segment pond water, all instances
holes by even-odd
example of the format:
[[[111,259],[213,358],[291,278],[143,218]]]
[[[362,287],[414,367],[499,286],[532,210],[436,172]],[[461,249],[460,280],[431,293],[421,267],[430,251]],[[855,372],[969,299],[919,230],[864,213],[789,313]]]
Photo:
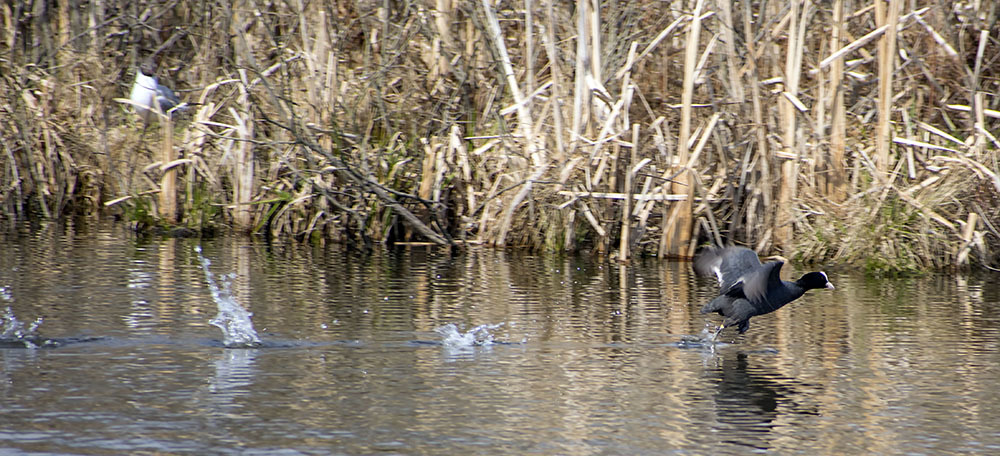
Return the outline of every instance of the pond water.
[[[0,454],[530,454],[553,455],[624,454],[997,454],[1000,450],[1000,381],[1000,294],[996,276],[933,275],[904,279],[874,279],[852,271],[828,271],[837,290],[817,290],[773,314],[754,318],[748,334],[725,331],[717,344],[690,343],[719,319],[697,311],[715,293],[715,282],[692,275],[689,264],[642,259],[627,267],[583,257],[529,255],[477,248],[454,255],[429,247],[410,246],[363,254],[340,247],[256,242],[233,237],[206,240],[142,238],[121,228],[100,225],[10,231],[0,234],[0,314],[9,333],[0,351]],[[262,347],[225,348],[222,331],[210,323],[220,312],[195,248],[200,245],[217,280],[230,273],[234,301],[248,308]],[[20,324],[21,344],[12,341],[14,323]]]

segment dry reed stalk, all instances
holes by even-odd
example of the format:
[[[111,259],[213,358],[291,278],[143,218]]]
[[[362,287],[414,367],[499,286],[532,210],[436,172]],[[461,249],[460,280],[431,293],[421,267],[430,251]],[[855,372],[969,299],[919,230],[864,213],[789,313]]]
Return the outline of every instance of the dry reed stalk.
[[[816,81],[814,102],[812,106],[814,124],[811,136],[820,142],[825,138],[827,129],[827,108],[830,103],[826,92],[828,88],[824,73],[817,71],[815,75]],[[809,188],[814,191],[819,187],[825,189],[827,185],[827,172],[828,153],[821,147],[810,147],[812,153],[807,161],[807,171],[806,175]],[[822,55],[829,46],[827,39],[825,37],[820,40],[818,54]],[[817,172],[818,168],[823,172]]]
[[[236,132],[240,141],[236,149],[233,165],[233,222],[236,229],[249,232],[253,227],[251,216],[251,203],[254,191],[254,182],[255,174],[253,141],[254,135],[254,125],[252,115],[249,111],[242,116],[234,109],[230,108],[230,113],[234,118],[237,127]]]
[[[418,196],[425,200],[430,200],[434,191],[434,186],[437,174],[435,170],[438,152],[442,146],[435,140],[433,144],[426,138],[421,138],[420,141],[423,146],[424,153],[422,163],[422,170],[419,185]]]
[[[955,104],[948,104],[944,107],[950,110],[961,112],[971,113],[975,116],[982,116],[983,118],[988,117],[996,119],[1000,119],[1000,111],[985,108],[981,109],[970,107],[969,105]],[[981,94],[986,95],[985,93],[980,91],[976,94]],[[977,104],[974,100],[973,104]]]
[[[576,67],[572,125],[570,133],[570,149],[574,148],[582,133],[583,128],[590,125],[589,121],[593,96],[593,81],[600,81],[600,55],[599,36],[596,31],[599,30],[599,18],[595,0],[577,0],[577,44]]]
[[[554,130],[552,135],[555,139],[556,147],[555,162],[563,162],[566,158],[566,148],[564,144],[563,109],[562,104],[564,97],[564,92],[562,88],[562,67],[555,44],[555,22],[553,10],[553,0],[545,0],[546,16],[549,26],[545,28],[545,33],[541,34],[546,52],[552,81],[551,101],[553,102],[552,111]]]
[[[745,98],[745,89],[740,79],[737,67],[738,55],[736,49],[735,26],[732,9],[732,2],[723,0],[715,3],[719,7],[722,24],[722,37],[725,47],[725,52],[726,74],[728,83],[726,87],[733,102],[742,103]]]
[[[772,227],[772,218],[771,203],[772,199],[771,172],[771,153],[767,143],[757,61],[758,52],[752,18],[752,12],[749,4],[743,3],[743,18],[744,40],[748,49],[747,62],[749,79],[748,83],[751,93],[753,129],[757,146],[757,164],[759,168],[759,180],[754,184],[750,184],[753,188],[752,195],[746,206],[746,226],[751,229],[755,227]],[[764,210],[757,211],[758,202],[762,203]],[[751,240],[749,234],[747,240]],[[765,235],[759,238],[764,239]]]
[[[819,69],[826,69],[833,61],[846,55],[856,50],[862,53],[865,60],[871,60],[872,58],[863,47],[872,41],[881,37],[888,31],[889,26],[886,24],[878,27],[859,38],[855,39],[847,45],[833,52],[819,63]],[[922,22],[921,16],[930,10],[930,7],[925,7],[909,13],[898,18],[897,23],[897,29],[903,24],[911,19]],[[845,30],[845,38],[851,39],[850,33]]]
[[[437,79],[450,71],[449,59],[443,49],[450,50],[454,48],[454,42],[451,32],[451,25],[454,20],[455,6],[453,0],[436,0],[436,6],[434,14],[434,20],[437,36],[434,37],[432,47],[432,53],[436,58],[435,63],[432,67],[432,71],[429,77],[432,80]]]
[[[968,266],[968,259],[976,232],[975,228],[976,228],[979,216],[974,212],[970,212],[967,219],[963,224],[961,238],[962,242],[955,255],[955,266],[959,267]]]
[[[713,212],[709,208],[710,201],[717,200],[716,196],[723,183],[722,179],[716,179],[709,190],[703,193],[706,195],[698,206],[694,211],[697,214],[705,214],[704,218],[699,218],[707,224],[707,229],[715,245],[720,246],[725,246],[719,227]],[[693,241],[690,248],[693,254],[697,246]],[[699,188],[702,188],[700,181]]]
[[[655,202],[650,199],[646,201],[641,201],[637,204],[632,212],[632,217],[636,218],[634,233],[636,233],[631,242],[631,248],[634,249],[638,244],[646,231],[647,221],[655,204]],[[656,195],[652,189],[653,176],[648,175],[645,180],[639,195],[644,198],[651,198]],[[653,160],[646,158],[633,166],[631,171],[636,176],[646,165]]]
[[[959,146],[965,146],[965,142],[959,139],[954,136],[943,131],[934,126],[927,123],[917,121],[917,126],[929,133],[930,133],[947,140]]]
[[[632,146],[630,152],[630,159],[626,167],[625,175],[624,192],[626,195],[621,213],[621,218],[620,239],[618,261],[625,262],[630,259],[630,234],[631,230],[630,223],[630,219],[632,215],[633,184],[634,172],[631,166],[637,163],[640,125],[637,122],[632,129]]]
[[[631,71],[626,71],[621,78],[621,86],[620,93],[625,101],[623,109],[621,126],[623,130],[627,130],[630,126],[634,127],[630,117],[630,110],[636,88],[632,80],[632,75]],[[630,46],[626,59],[625,67],[632,67],[635,59],[639,43],[633,41]]]
[[[524,107],[528,107],[532,100],[538,97],[552,86],[553,81],[549,81],[544,84],[533,91],[528,95],[524,97],[520,103],[516,103],[510,106],[504,108],[499,111],[499,115],[505,116]]]
[[[445,178],[449,170],[449,162],[454,163],[454,155],[455,153],[454,144],[449,138],[447,146],[443,145],[439,148],[434,165],[434,176],[433,191],[430,200],[434,203],[441,203],[441,194]]]
[[[585,216],[585,217],[597,234],[600,240],[606,239],[607,233],[601,224],[594,215],[584,200],[580,199],[577,202]],[[604,242],[598,242],[599,246],[603,246]]]
[[[626,71],[631,71],[633,65],[641,61],[654,50],[656,49],[662,40],[671,35],[671,33],[679,27],[683,21],[690,19],[689,15],[681,15],[670,24],[659,32],[636,58],[629,60],[630,64],[628,64],[619,69],[615,76],[616,78],[621,79]]]
[[[597,90],[600,88],[606,95],[607,91],[603,87],[598,87],[604,79],[602,72],[602,58],[600,10],[601,6],[600,0],[591,0],[589,7],[585,15],[585,26],[589,28],[588,35],[589,39],[588,48],[591,52],[589,56],[590,71],[587,73],[588,77],[587,81],[589,90]]]
[[[262,82],[266,85],[265,77],[270,73],[266,71],[262,73],[254,80],[249,79],[246,71],[242,69],[238,71],[239,81],[236,85],[237,93],[234,103],[240,107],[239,111],[235,108],[230,106],[227,110],[234,122],[232,128],[237,138],[231,138],[229,142],[232,151],[230,173],[232,184],[232,211],[231,215],[234,226],[239,231],[248,232],[253,228],[250,202],[253,196],[253,186],[255,174],[253,144],[255,136],[253,110],[251,106],[250,91],[253,86]]]
[[[497,245],[505,245],[508,232],[509,232],[514,213],[531,191],[533,187],[533,183],[541,178],[542,176],[549,168],[548,164],[541,164],[536,166],[534,173],[524,182],[520,189],[504,212],[503,215],[499,232],[496,242]]]
[[[596,199],[624,200],[628,197],[626,193],[616,192],[592,192],[584,190],[563,190],[556,192],[556,194],[573,198],[561,205],[565,207],[579,199],[583,198]],[[632,194],[632,200],[644,203],[644,202],[657,201],[674,202],[683,201],[687,198],[686,194],[669,194],[663,192],[663,187],[657,186],[651,191],[644,194]]]
[[[192,124],[195,128],[186,129],[183,145],[185,152],[185,156],[191,157],[192,166],[188,167],[185,182],[186,189],[185,193],[184,210],[184,214],[191,214],[194,207],[194,193],[196,177],[198,173],[198,162],[204,160],[199,155],[208,137],[200,127],[199,122],[207,120],[205,116],[207,112],[204,106],[196,111]]]
[[[305,61],[307,70],[312,74],[318,74],[321,67],[325,66],[319,59],[325,56],[325,52],[321,53],[317,52],[327,44],[328,39],[320,39],[325,37],[326,26],[318,26],[315,39],[310,34],[311,25],[308,20],[303,0],[296,0],[295,5],[297,11],[298,31],[303,50],[301,52]],[[309,100],[319,100],[321,88],[317,82],[323,80],[320,78],[309,78],[304,88],[307,92]],[[314,111],[314,115],[319,114]]]
[[[827,180],[826,195],[836,203],[843,202],[847,197],[845,161],[846,137],[846,110],[844,104],[844,91],[846,84],[844,77],[844,63],[842,57],[838,57],[832,62],[829,79],[830,86],[828,103],[831,119],[829,141],[829,164]],[[833,7],[833,18],[831,42],[831,49],[840,49],[843,43],[844,19],[844,0],[835,0]]]
[[[487,191],[482,203],[482,214],[478,222],[479,231],[478,233],[477,242],[482,243],[487,243],[488,224],[492,217],[492,211],[489,207],[494,205],[498,206],[497,212],[502,211],[502,204],[494,199],[498,194],[499,187],[504,177],[502,175],[496,177],[489,186],[489,191]]]
[[[701,25],[701,16],[705,0],[697,0],[688,31],[684,57],[684,77],[682,85],[682,104],[677,157],[678,163],[686,163],[689,158],[689,149],[688,142],[691,134],[692,108],[694,85],[696,76],[695,71]],[[685,200],[671,206],[670,214],[663,229],[661,244],[664,248],[659,252],[659,256],[684,257],[691,238],[691,232],[693,225],[691,200],[694,194],[690,176],[682,170],[672,185],[674,193],[684,192],[687,196]]]
[[[326,79],[323,88],[323,105],[328,108],[322,112],[320,120],[322,125],[330,125],[334,114],[333,107],[340,104],[339,90],[337,74],[338,74],[338,56],[333,50],[329,50],[327,58]],[[320,145],[326,150],[332,150],[333,143],[331,135],[324,135],[321,140]]]
[[[302,51],[307,70],[314,76],[304,80],[308,95],[309,106],[313,109],[311,119],[318,119],[321,126],[330,125],[336,100],[336,56],[331,47],[332,40],[328,32],[326,11],[322,10],[316,12],[313,36],[311,40],[308,32],[310,25],[307,16],[306,8],[302,1],[298,1],[300,33],[304,49]],[[324,148],[329,150],[332,146],[332,138],[328,135],[322,135],[319,139],[319,144]]]
[[[490,35],[490,40],[500,59],[500,64],[505,81],[517,107],[518,128],[525,139],[529,148],[529,152],[533,152],[534,145],[532,121],[530,111],[525,104],[522,92],[517,82],[516,77],[507,48],[504,42],[502,33],[495,13],[488,0],[482,0],[482,6],[486,17],[487,29]]]
[[[473,182],[473,175],[468,152],[466,145],[461,136],[461,128],[457,125],[453,125],[451,129],[451,133],[449,137],[449,147],[455,151],[457,164],[461,172],[461,179],[465,186],[465,194],[467,207],[463,216],[471,217],[476,206],[476,201],[475,188]]]
[[[220,181],[214,170],[215,167],[207,165],[206,160],[211,154],[206,151],[212,143],[213,139],[229,138],[231,133],[236,131],[234,126],[218,123],[211,120],[220,110],[220,106],[210,99],[219,87],[240,82],[238,79],[222,79],[208,85],[202,90],[197,103],[198,108],[194,115],[189,128],[185,130],[183,145],[186,151],[185,156],[190,157],[193,165],[188,169],[186,204],[185,213],[190,213],[194,203],[194,187],[196,176],[201,176],[202,180],[208,184],[207,190],[213,193],[223,193]],[[217,133],[209,127],[223,127],[222,133]]]
[[[533,92],[536,86],[535,77],[535,60],[534,37],[534,17],[532,0],[525,0],[524,17],[525,50],[524,61],[526,70],[525,74],[526,92]],[[530,104],[527,109],[531,112]]]
[[[563,228],[564,232],[564,251],[573,251],[576,247],[575,240],[576,242],[575,223],[576,210],[570,209],[566,215]]]
[[[24,212],[23,204],[24,196],[23,182],[20,175],[20,169],[17,165],[16,159],[7,141],[0,135],[0,144],[3,148],[7,159],[4,171],[4,175],[10,175],[11,184],[5,191],[8,195],[12,193],[14,198],[7,197],[3,198],[4,204],[5,217],[9,220],[18,220],[22,219]]]
[[[971,148],[972,155],[978,158],[982,157],[983,153],[986,148],[990,134],[985,127],[985,100],[986,94],[977,90],[973,96],[974,124],[972,134],[975,139]],[[997,139],[992,138],[995,144]]]
[[[502,213],[500,226],[494,242],[499,245],[505,245],[507,236],[515,213],[517,209],[531,191],[534,183],[548,170],[549,164],[544,149],[538,146],[531,115],[516,79],[508,52],[495,14],[487,0],[482,0],[482,6],[486,17],[487,29],[490,35],[490,41],[498,55],[508,89],[513,97],[516,107],[518,122],[518,128],[525,142],[526,153],[534,163],[534,170],[531,176],[519,183],[523,186],[514,196]]]
[[[168,116],[163,116],[160,123],[162,132],[161,149],[161,164],[163,171],[160,183],[159,202],[158,208],[160,218],[170,224],[177,224],[177,206],[176,169],[166,169],[167,165],[173,162],[175,158],[175,154],[173,146],[173,133],[172,122]],[[159,106],[156,106],[156,110],[159,111]]]
[[[618,181],[619,171],[622,168],[621,163],[624,159],[621,153],[621,143],[617,141],[611,144],[611,152],[608,158],[610,164],[608,167],[608,177],[606,187],[609,189],[618,189],[620,186]],[[614,212],[616,208],[609,204],[603,208],[603,213],[608,214]]]
[[[975,138],[971,149],[974,156],[980,157],[986,144],[985,135],[981,132],[985,132],[984,125],[985,95],[982,91],[980,79],[982,68],[983,56],[989,39],[990,31],[986,29],[981,29],[979,35],[979,41],[976,53],[976,58],[973,71],[970,80],[970,84],[971,104],[974,112],[972,133]]]
[[[904,149],[906,154],[907,172],[907,177],[910,179],[917,179],[913,147],[907,144]],[[907,109],[902,109],[901,114],[904,128],[904,132],[907,138],[913,138],[913,126]]]
[[[29,194],[33,193],[38,202],[38,207],[45,219],[50,219],[52,215],[47,198],[51,193],[46,171],[49,167],[44,153],[40,150],[45,144],[35,144],[24,141],[26,147],[22,154],[29,179],[28,185],[29,189]],[[22,137],[30,138],[39,136],[44,138],[46,135],[44,126],[35,122],[35,118],[47,118],[44,100],[38,100],[33,91],[27,88],[22,88],[17,94],[23,104],[15,111],[19,118],[17,123]]]
[[[623,112],[623,108],[627,102],[629,94],[627,91],[612,107],[611,113],[604,122],[597,139],[592,145],[590,156],[591,161],[597,160],[598,165],[592,179],[588,185],[588,189],[592,189],[599,185],[604,173],[609,157],[604,146],[607,143],[617,139],[624,132],[618,131],[612,132],[619,117]],[[618,142],[611,142],[613,147]],[[600,155],[599,159],[595,158]]]
[[[883,26],[887,27],[886,33],[881,38],[878,49],[879,80],[878,103],[878,118],[876,132],[876,158],[877,170],[884,175],[890,167],[890,145],[892,137],[891,128],[891,121],[896,44],[900,5],[899,0],[888,0],[888,9],[886,9],[883,1],[876,1],[876,20],[879,27]]]
[[[782,121],[782,151],[788,159],[781,164],[781,178],[778,196],[778,210],[774,234],[776,244],[787,251],[792,248],[794,229],[792,222],[794,218],[795,204],[799,174],[799,164],[801,145],[797,141],[798,130],[797,121],[797,97],[804,51],[805,31],[812,13],[811,2],[807,0],[800,5],[800,0],[793,0],[788,16],[789,20],[785,58],[783,99],[779,102]]]

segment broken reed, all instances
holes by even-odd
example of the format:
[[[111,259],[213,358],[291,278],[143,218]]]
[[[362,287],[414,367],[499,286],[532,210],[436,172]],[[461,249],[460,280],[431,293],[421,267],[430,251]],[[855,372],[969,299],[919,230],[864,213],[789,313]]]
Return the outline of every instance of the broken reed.
[[[804,259],[859,262],[886,271],[996,263],[999,181],[996,161],[999,100],[997,1],[985,1],[953,8],[951,2],[721,2],[708,0],[664,2],[508,2],[435,0],[378,4],[344,1],[295,3],[296,10],[259,14],[254,3],[174,3],[141,9],[131,4],[86,3],[77,9],[51,2],[52,15],[27,17],[23,11],[0,10],[7,31],[1,44],[3,144],[2,209],[6,219],[55,218],[68,212],[122,211],[133,220],[143,207],[167,204],[149,197],[168,189],[159,180],[173,169],[181,172],[179,223],[209,222],[279,236],[362,243],[411,241],[483,243],[556,250],[589,248],[625,260],[634,253],[689,257],[700,243],[737,243]],[[165,135],[142,135],[127,107],[108,101],[127,91],[142,44],[160,60],[161,76],[197,105]],[[175,139],[179,160],[156,160],[163,143]]]

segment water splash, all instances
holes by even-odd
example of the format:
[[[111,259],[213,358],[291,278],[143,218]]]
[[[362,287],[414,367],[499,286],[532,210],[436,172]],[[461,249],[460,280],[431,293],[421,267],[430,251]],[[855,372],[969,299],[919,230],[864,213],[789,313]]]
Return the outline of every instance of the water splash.
[[[707,324],[698,335],[682,335],[681,340],[676,343],[677,348],[688,348],[705,349],[713,352],[715,348],[730,345],[718,339],[717,326],[711,324]]]
[[[225,274],[220,276],[217,284],[210,269],[211,262],[202,255],[201,246],[196,246],[195,250],[205,274],[208,285],[219,312],[209,323],[221,329],[223,333],[223,344],[230,348],[250,348],[262,346],[261,341],[251,322],[252,313],[243,308],[236,300],[231,291],[232,283],[236,277],[235,273]]]
[[[451,323],[435,328],[434,331],[443,337],[442,343],[445,347],[455,349],[460,349],[478,346],[488,346],[495,343],[494,335],[490,332],[504,326],[504,323],[494,324],[485,324],[474,327],[468,331],[462,332],[457,325]]]
[[[718,326],[709,323],[705,325],[700,334],[700,338],[705,342],[711,343],[715,343],[722,332],[718,330]]]
[[[0,345],[7,346],[22,346],[26,348],[38,348],[41,344],[45,344],[45,339],[37,335],[37,331],[44,318],[39,317],[26,327],[24,322],[18,320],[9,305],[3,314],[0,314]]]

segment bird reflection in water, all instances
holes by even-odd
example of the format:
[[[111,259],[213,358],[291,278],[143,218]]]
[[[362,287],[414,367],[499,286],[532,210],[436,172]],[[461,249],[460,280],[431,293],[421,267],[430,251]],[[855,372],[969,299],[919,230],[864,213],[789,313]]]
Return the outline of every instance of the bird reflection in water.
[[[778,425],[777,420],[788,424],[796,422],[795,416],[812,416],[819,415],[818,407],[799,404],[804,395],[795,388],[803,385],[795,380],[781,375],[773,369],[759,365],[750,367],[750,355],[745,352],[738,352],[722,358],[720,368],[705,373],[710,376],[717,376],[716,391],[712,397],[715,405],[718,435],[722,436],[723,442],[759,450],[771,449],[772,432]]]

